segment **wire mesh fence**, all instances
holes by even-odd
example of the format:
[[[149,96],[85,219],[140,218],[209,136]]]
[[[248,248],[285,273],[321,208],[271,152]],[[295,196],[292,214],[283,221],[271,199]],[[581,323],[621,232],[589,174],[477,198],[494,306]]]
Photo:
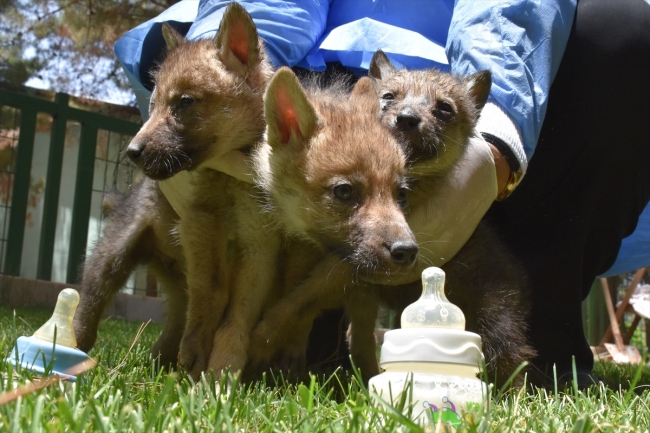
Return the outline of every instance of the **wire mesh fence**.
[[[53,101],[4,89],[0,94],[0,272],[4,274],[59,282],[76,283],[81,280],[80,265],[101,234],[104,220],[102,204],[105,195],[110,192],[127,193],[139,175],[123,151],[139,128],[139,124],[70,106],[68,95],[58,93]],[[157,295],[155,280],[148,278],[145,269],[138,269],[124,289],[126,293]]]

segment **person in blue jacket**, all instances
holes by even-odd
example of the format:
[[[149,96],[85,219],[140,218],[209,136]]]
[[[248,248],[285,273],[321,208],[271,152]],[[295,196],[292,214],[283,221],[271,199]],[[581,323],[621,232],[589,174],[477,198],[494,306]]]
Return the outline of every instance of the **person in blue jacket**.
[[[511,251],[524,263],[533,287],[530,339],[538,354],[534,361],[533,383],[551,385],[554,365],[560,380],[570,380],[574,358],[581,385],[590,385],[593,357],[583,331],[581,305],[596,276],[627,272],[650,264],[650,127],[650,2],[646,0],[509,0],[505,1],[487,0],[240,0],[255,22],[273,64],[319,71],[343,67],[357,75],[366,73],[373,54],[381,48],[396,66],[412,69],[436,67],[464,76],[486,68],[491,71],[493,81],[490,100],[484,109],[477,130],[491,137],[500,194],[486,215]],[[152,20],[128,32],[114,47],[133,86],[144,117],[148,117],[148,101],[152,86],[149,70],[162,58],[164,43],[160,29],[161,22],[169,22],[190,40],[214,36],[229,0],[182,1]]]

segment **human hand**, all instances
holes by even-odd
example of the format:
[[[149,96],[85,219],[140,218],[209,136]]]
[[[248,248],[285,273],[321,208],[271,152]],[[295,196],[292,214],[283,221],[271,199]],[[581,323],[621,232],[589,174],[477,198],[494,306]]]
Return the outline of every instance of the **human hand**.
[[[421,188],[416,188],[411,194],[417,194],[407,219],[416,237],[423,259],[416,271],[418,279],[422,270],[429,266],[441,266],[453,257],[467,241],[497,196],[498,187],[497,168],[493,154],[488,143],[478,134],[474,134],[469,141],[466,152],[445,182],[431,190],[425,185]]]
[[[512,171],[504,155],[493,145],[488,143],[488,145],[493,154],[495,169],[496,169],[497,187],[498,195],[502,193],[505,189],[511,177]]]

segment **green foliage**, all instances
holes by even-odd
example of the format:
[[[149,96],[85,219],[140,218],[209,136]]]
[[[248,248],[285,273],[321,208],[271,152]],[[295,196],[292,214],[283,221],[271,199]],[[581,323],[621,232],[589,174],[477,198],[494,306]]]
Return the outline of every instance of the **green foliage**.
[[[98,366],[74,384],[60,383],[0,406],[0,431],[15,432],[41,431],[46,432],[164,432],[236,431],[241,432],[425,432],[405,415],[410,407],[404,398],[393,407],[359,384],[355,377],[336,375],[325,377],[311,377],[304,383],[295,385],[278,378],[267,377],[259,382],[244,385],[231,376],[216,381],[208,375],[195,384],[182,373],[157,370],[148,353],[161,328],[149,323],[136,342],[141,324],[112,319],[101,323],[97,345],[89,354],[98,361]],[[511,390],[490,399],[489,405],[475,419],[463,419],[457,431],[476,432],[610,432],[647,431],[650,426],[650,393],[642,386],[633,388],[633,392],[598,385],[584,391],[570,389],[565,392]],[[32,334],[50,315],[51,311],[33,310],[11,310],[0,307],[0,358],[8,355],[17,336]],[[35,379],[28,371],[14,371],[10,364],[0,363],[0,393]],[[631,367],[625,370],[609,363],[606,370],[599,364],[597,374],[618,374],[622,382],[631,383],[639,369]],[[644,378],[647,367],[637,383],[648,385]],[[443,431],[434,426],[426,431]]]
[[[99,99],[117,91],[129,89],[128,83],[113,52],[113,46],[119,37],[132,28],[158,14],[179,0],[164,0],[143,2],[128,0],[83,1],[77,0],[0,0],[0,83],[6,86],[15,87],[23,84],[31,78],[38,78],[51,90],[66,92],[74,95]]]

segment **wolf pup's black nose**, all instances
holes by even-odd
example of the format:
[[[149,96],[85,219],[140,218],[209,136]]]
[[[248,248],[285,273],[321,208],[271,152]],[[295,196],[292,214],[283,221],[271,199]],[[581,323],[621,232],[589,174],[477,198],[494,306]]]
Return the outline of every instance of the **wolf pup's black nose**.
[[[132,161],[137,162],[137,160],[142,156],[145,146],[141,143],[135,142],[131,142],[127,148],[126,151],[127,154]]]
[[[397,127],[405,131],[411,130],[416,128],[419,124],[421,120],[419,117],[408,108],[406,108],[396,115],[396,123]]]
[[[418,251],[417,245],[413,242],[396,242],[391,245],[389,249],[392,257],[395,262],[399,264],[410,265],[415,261]]]

